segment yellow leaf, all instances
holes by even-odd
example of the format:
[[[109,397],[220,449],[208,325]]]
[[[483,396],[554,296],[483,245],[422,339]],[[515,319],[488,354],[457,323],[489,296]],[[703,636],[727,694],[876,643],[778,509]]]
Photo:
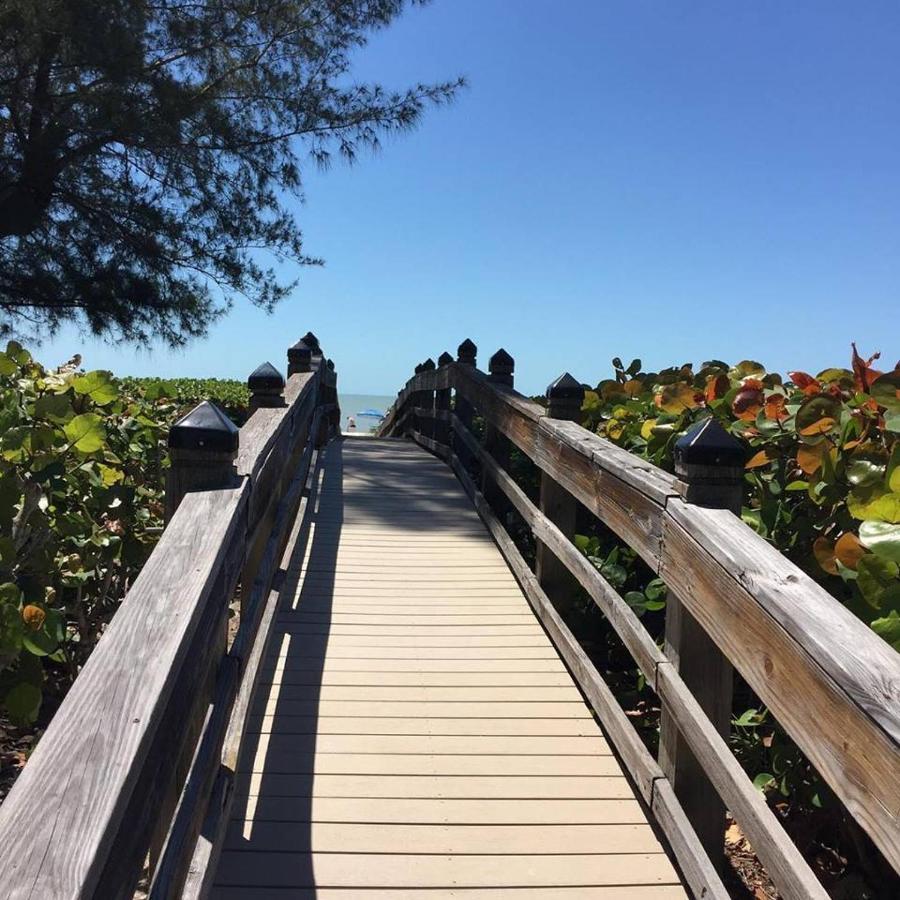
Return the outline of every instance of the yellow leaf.
[[[663,386],[654,398],[656,406],[666,412],[676,414],[686,410],[695,408],[699,405],[697,393],[692,385],[683,382]]]
[[[641,430],[641,435],[645,440],[649,440],[652,435],[652,431],[658,420],[654,418],[645,421],[642,425]]]

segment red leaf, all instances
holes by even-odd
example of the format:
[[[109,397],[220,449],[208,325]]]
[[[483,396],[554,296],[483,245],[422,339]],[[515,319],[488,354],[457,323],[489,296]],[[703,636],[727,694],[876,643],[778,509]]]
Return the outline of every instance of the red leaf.
[[[852,366],[855,378],[856,387],[858,391],[868,393],[872,382],[882,373],[871,368],[871,363],[880,357],[880,352],[876,352],[868,360],[864,360],[859,355],[854,341],[852,344]]]

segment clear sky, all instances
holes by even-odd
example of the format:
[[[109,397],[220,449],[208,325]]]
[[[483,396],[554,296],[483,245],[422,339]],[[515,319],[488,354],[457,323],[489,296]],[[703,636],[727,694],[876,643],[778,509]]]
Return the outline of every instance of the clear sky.
[[[397,87],[464,74],[471,84],[453,107],[432,110],[415,133],[387,141],[381,153],[321,173],[309,167],[305,203],[297,208],[309,253],[326,258],[326,268],[304,270],[297,293],[272,316],[242,305],[187,351],[143,353],[84,340],[69,330],[37,352],[48,365],[81,350],[87,368],[109,368],[120,374],[203,375],[243,378],[266,358],[283,367],[286,347],[311,327],[336,363],[342,391],[394,394],[418,361],[473,338],[482,364],[501,345],[517,359],[517,387],[536,393],[564,369],[589,383],[608,376],[611,356],[640,356],[648,370],[692,360],[757,358],[776,370],[847,365],[851,339],[864,351],[883,350],[891,366],[900,354],[900,2],[809,0],[436,0],[429,7],[413,9],[359,54],[356,75]]]

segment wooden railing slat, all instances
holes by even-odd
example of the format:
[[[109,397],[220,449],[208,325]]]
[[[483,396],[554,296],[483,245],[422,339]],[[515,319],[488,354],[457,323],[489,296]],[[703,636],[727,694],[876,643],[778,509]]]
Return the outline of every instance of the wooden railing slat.
[[[89,897],[98,889],[105,867],[123,839],[133,848],[140,844],[141,822],[124,820],[143,772],[156,772],[156,761],[149,758],[167,709],[188,658],[201,659],[206,649],[195,641],[199,624],[211,603],[224,609],[229,597],[215,593],[223,567],[243,556],[244,518],[250,487],[243,481],[236,487],[187,495],[78,678],[3,805],[0,850],[0,893],[14,898]],[[183,738],[183,731],[170,722],[173,740]]]

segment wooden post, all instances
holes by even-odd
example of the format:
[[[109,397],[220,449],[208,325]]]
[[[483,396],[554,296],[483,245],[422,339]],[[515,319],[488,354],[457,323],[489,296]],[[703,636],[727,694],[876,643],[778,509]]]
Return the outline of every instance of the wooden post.
[[[330,358],[326,360],[326,366],[328,371],[329,385],[329,402],[335,405],[329,417],[331,432],[332,436],[339,436],[340,430],[341,413],[339,404],[337,388],[337,374],[335,370],[334,362]]]
[[[511,450],[511,442],[494,426],[485,420],[484,448],[504,470],[508,470]],[[490,357],[488,380],[495,384],[502,384],[512,389],[514,383],[514,359],[502,348]],[[504,495],[487,473],[482,471],[481,489],[482,493],[497,513],[502,522],[509,505]]]
[[[312,348],[302,339],[288,349],[288,377],[294,374],[312,371],[311,370]]]
[[[170,521],[185,494],[192,491],[206,490],[228,486],[236,477],[234,462],[237,456],[240,432],[223,411],[209,401],[204,401],[171,426],[168,437],[170,465],[166,479],[165,516],[166,522]]]
[[[471,430],[474,414],[474,410],[471,404],[460,392],[455,391],[455,414],[462,425]],[[457,364],[476,367],[477,347],[472,340],[467,338],[458,347]],[[462,442],[454,441],[454,451],[465,469],[470,469],[473,461],[470,453]]]
[[[664,652],[721,736],[727,741],[730,729],[733,682],[732,665],[674,594],[670,591],[667,597]],[[676,443],[675,460],[680,492],[686,502],[709,507],[729,509],[739,515],[741,507],[745,454],[743,446],[711,417],[695,425]],[[725,806],[663,704],[660,728],[659,763],[712,862],[722,872],[724,864]]]
[[[425,390],[418,393],[417,402],[418,406],[434,411],[435,393],[433,390]],[[429,417],[421,420],[418,427],[419,432],[434,440],[434,419]],[[433,372],[436,368],[435,362],[429,357],[422,365],[421,372]]]
[[[169,522],[186,494],[192,492],[222,488],[233,484],[237,478],[235,465],[239,444],[239,430],[220,408],[208,401],[203,401],[171,426],[168,436],[170,466],[167,472],[165,498],[165,521]],[[149,852],[151,872],[155,869],[164,845],[168,827],[176,808],[181,788],[187,776],[196,741],[202,725],[202,717],[196,714],[211,694],[216,666],[227,647],[227,618],[221,635],[221,656],[210,655],[215,662],[204,680],[203,691],[194,700],[194,710],[185,724],[189,736],[182,753],[172,770],[164,776],[170,779],[160,806],[157,824],[151,837]],[[230,603],[231,596],[220,598],[223,604]]]
[[[449,414],[451,406],[451,390],[449,387],[435,391],[435,413],[445,412]],[[451,444],[451,429],[448,422],[435,419],[435,440],[449,448]],[[438,366],[442,368],[452,363],[453,359],[452,355],[445,351],[438,357]]]
[[[265,362],[256,369],[248,378],[248,387],[251,393],[249,408],[250,416],[258,409],[262,407],[280,407],[285,405],[284,397],[285,379],[277,369],[269,362]]]
[[[540,585],[562,615],[569,611],[576,588],[576,582],[565,566],[559,561],[550,548],[538,541],[536,547],[536,575]],[[547,473],[541,471],[539,508],[562,532],[569,540],[573,539],[576,529],[577,500]],[[568,373],[564,373],[547,387],[548,417],[569,421],[578,421],[584,397],[584,387]]]

